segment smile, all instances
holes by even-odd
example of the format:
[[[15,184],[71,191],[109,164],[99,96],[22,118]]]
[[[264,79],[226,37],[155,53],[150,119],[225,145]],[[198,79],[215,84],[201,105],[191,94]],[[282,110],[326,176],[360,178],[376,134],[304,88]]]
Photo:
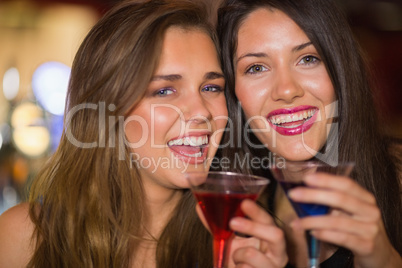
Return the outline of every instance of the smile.
[[[168,146],[176,156],[187,162],[195,164],[196,163],[201,163],[205,161],[207,155],[209,139],[209,135],[204,135],[200,136],[189,136],[173,139],[168,142]]]
[[[300,134],[310,129],[315,121],[316,121],[319,109],[315,107],[307,106],[299,106],[294,108],[288,109],[282,109],[276,110],[270,113],[267,117],[268,121],[275,131],[282,135],[287,135],[287,136]]]

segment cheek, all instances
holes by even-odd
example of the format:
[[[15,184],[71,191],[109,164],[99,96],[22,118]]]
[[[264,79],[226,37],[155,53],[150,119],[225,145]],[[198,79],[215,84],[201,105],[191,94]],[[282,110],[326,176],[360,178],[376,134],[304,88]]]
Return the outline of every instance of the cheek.
[[[150,130],[150,128],[149,119],[143,116],[136,114],[131,114],[130,116],[126,118],[125,123],[125,132],[128,142],[130,142],[132,147],[137,147],[147,142],[149,136]]]
[[[132,112],[130,116],[126,118],[125,123],[125,133],[127,138],[130,143],[134,143],[137,145],[136,147],[150,142],[150,138],[152,137],[159,140],[164,137],[165,137],[168,131],[178,116],[178,113],[173,109],[169,107],[160,107],[140,106]]]
[[[309,80],[305,82],[309,84],[307,88],[311,88],[313,92],[317,99],[320,99],[323,104],[326,105],[332,104],[336,99],[335,92],[333,85],[325,69],[323,69],[322,71]]]
[[[260,115],[258,113],[258,108],[259,104],[258,103],[259,99],[254,98],[254,95],[249,93],[248,92],[248,95],[246,90],[242,90],[245,88],[237,88],[236,86],[236,96],[240,103],[243,111],[246,116],[247,119],[256,115]]]

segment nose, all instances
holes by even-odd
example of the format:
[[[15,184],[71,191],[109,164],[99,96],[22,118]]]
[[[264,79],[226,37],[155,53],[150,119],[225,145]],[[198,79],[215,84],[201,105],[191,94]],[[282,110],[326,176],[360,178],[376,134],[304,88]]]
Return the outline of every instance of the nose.
[[[198,94],[194,94],[184,100],[183,101],[182,111],[186,122],[190,122],[192,124],[204,124],[208,122],[212,119],[212,115],[210,111],[208,102],[202,97],[200,93]]]
[[[304,95],[304,91],[297,79],[293,74],[292,76],[292,70],[286,68],[282,68],[277,70],[275,77],[274,86],[272,92],[272,98],[276,101],[283,101],[287,103],[291,103],[296,99]]]

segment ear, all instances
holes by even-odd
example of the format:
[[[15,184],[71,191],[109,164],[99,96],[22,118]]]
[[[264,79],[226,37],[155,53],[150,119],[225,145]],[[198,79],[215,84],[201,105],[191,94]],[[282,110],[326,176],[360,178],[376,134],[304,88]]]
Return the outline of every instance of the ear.
[[[197,204],[196,207],[196,211],[198,216],[206,229],[210,232],[211,232],[207,222],[205,218],[201,208],[199,204]]]

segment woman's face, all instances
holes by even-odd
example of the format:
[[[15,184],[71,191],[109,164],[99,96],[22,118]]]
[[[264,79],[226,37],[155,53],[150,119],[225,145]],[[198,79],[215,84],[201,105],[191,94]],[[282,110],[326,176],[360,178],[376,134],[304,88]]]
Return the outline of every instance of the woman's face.
[[[236,73],[236,82],[235,93],[241,104],[249,123],[259,140],[267,146],[272,152],[289,160],[303,160],[311,158],[322,148],[325,143],[332,119],[335,106],[335,92],[325,66],[315,48],[306,35],[297,24],[281,11],[273,9],[260,8],[250,14],[240,26],[238,34],[238,45],[234,61]]]
[[[163,43],[160,60],[144,97],[132,112],[127,120],[125,132],[132,149],[132,158],[138,160],[132,162],[138,169],[144,184],[150,184],[175,189],[188,187],[183,172],[208,170],[211,161],[217,150],[222,134],[227,122],[227,111],[226,102],[223,90],[225,82],[214,43],[207,34],[199,30],[186,30],[173,26],[166,31]]]

